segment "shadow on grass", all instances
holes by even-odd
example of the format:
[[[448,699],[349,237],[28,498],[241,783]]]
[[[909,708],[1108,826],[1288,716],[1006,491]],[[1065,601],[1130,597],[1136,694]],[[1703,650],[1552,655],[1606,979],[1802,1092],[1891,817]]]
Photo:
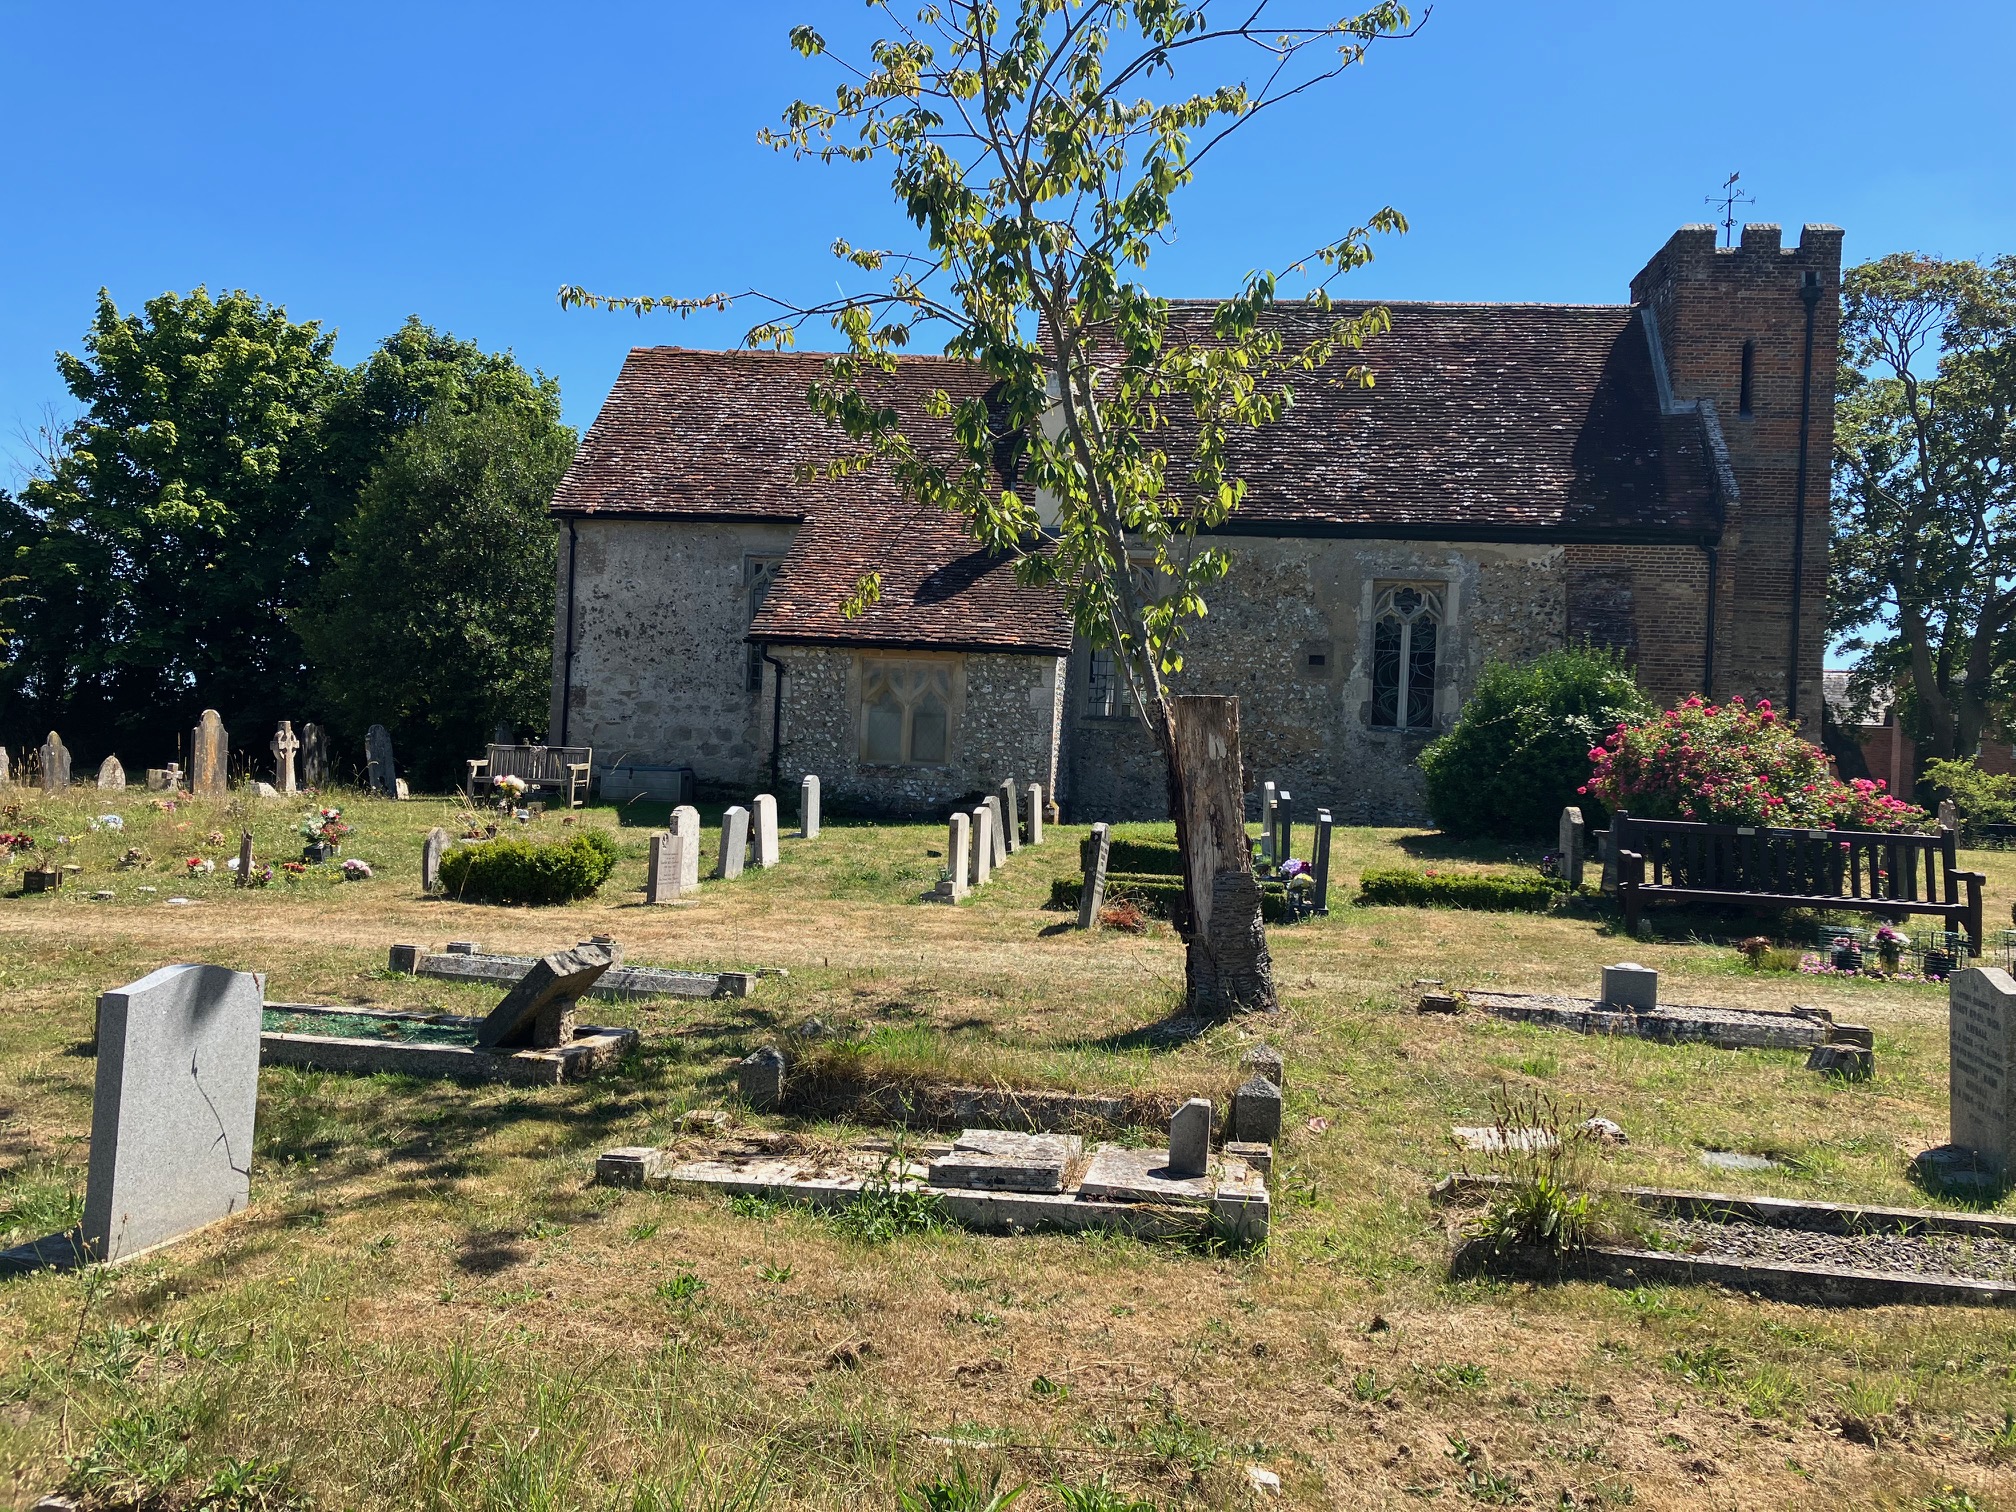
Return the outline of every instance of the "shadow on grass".
[[[1425,860],[1461,860],[1483,864],[1536,865],[1547,849],[1543,844],[1520,843],[1498,838],[1460,839],[1437,833],[1400,836],[1394,843],[1408,857]]]

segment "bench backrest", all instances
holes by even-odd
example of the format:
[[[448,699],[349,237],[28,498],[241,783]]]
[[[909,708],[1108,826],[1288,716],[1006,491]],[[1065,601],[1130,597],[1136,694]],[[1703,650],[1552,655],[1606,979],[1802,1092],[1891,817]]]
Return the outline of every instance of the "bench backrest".
[[[560,747],[537,745],[492,745],[488,746],[489,773],[492,777],[515,776],[528,782],[555,783],[567,781],[569,765],[588,764],[592,759],[592,747]]]
[[[1620,813],[1613,818],[1611,845],[1645,857],[1645,882],[1652,885],[1726,892],[1938,902],[1957,901],[1957,843],[1950,828],[1931,834],[1747,826],[1639,819]]]

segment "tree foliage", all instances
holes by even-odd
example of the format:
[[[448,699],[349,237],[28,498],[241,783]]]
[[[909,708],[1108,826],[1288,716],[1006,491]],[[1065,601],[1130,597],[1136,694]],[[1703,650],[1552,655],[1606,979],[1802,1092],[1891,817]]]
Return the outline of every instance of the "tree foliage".
[[[1833,630],[1865,654],[1860,671],[1865,686],[1905,681],[1920,734],[1934,757],[1971,757],[2009,697],[2016,660],[2016,255],[1983,264],[1900,252],[1849,270],[1843,280],[1842,370],[1838,403],[1831,561]]]

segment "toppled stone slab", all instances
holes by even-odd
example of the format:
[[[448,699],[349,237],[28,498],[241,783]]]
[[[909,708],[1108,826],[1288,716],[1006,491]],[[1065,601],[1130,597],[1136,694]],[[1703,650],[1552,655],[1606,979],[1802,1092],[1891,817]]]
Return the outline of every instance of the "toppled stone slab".
[[[1823,1044],[1869,1045],[1872,1036],[1866,1026],[1835,1024],[1823,1009],[1798,1009],[1788,1012],[1674,1004],[1641,1011],[1592,1000],[1556,995],[1469,990],[1461,995],[1466,1005],[1500,1018],[1598,1035],[1621,1035],[1668,1043],[1701,1042],[1724,1048],[1760,1048],[1810,1051]]]
[[[648,966],[612,965],[584,995],[612,999],[633,999],[663,997],[700,998],[745,997],[753,988],[758,974],[741,972],[695,973]],[[451,948],[445,953],[419,953],[409,964],[394,954],[391,968],[434,979],[512,986],[530,971],[537,957],[493,955]]]
[[[1084,1141],[1079,1136],[995,1130],[967,1130],[957,1137],[951,1151],[930,1163],[928,1181],[932,1187],[1049,1193],[1060,1193],[1084,1159]]]
[[[526,1085],[552,1085],[582,1078],[616,1063],[639,1042],[638,1030],[577,1024],[567,1044],[543,1048],[484,1048],[475,1041],[481,1019],[458,1015],[433,1015],[300,1004],[266,1003],[266,1022],[285,1025],[261,1031],[260,1063],[359,1074],[386,1072],[428,1078]],[[413,1034],[419,1026],[438,1031],[423,1038]],[[313,1032],[326,1023],[329,1033]]]
[[[613,964],[613,952],[599,945],[589,944],[539,958],[480,1024],[475,1034],[479,1045],[488,1048],[527,1046],[555,1048],[569,1044],[575,1035],[577,1001]]]

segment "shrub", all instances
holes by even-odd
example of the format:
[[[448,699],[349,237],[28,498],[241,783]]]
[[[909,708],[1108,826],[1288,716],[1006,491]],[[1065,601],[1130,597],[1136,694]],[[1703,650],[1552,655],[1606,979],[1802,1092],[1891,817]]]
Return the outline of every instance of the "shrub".
[[[1355,903],[1360,906],[1388,905],[1460,908],[1490,911],[1546,911],[1565,888],[1566,883],[1534,873],[1438,872],[1402,867],[1368,868],[1361,876]]]
[[[1185,890],[1182,879],[1165,874],[1118,874],[1108,871],[1106,898],[1109,905],[1133,904],[1147,917],[1169,920]],[[1266,923],[1283,924],[1295,922],[1289,908],[1285,884],[1265,879],[1261,883],[1262,918]],[[1049,908],[1076,911],[1082,896],[1082,877],[1070,876],[1053,880]]]
[[[2016,776],[1988,774],[1972,761],[1934,760],[1925,765],[1920,792],[1929,796],[1933,804],[1949,797],[1953,801],[1963,826],[1971,830],[1979,825],[2016,823]]]
[[[613,871],[619,852],[615,842],[599,830],[581,828],[563,841],[543,844],[521,839],[499,839],[451,848],[442,858],[441,877],[446,893],[467,901],[539,905],[563,903],[593,895]]]
[[[1109,841],[1108,874],[1153,875],[1180,877],[1184,875],[1180,852],[1174,841],[1162,841],[1116,838]]]
[[[1417,762],[1425,774],[1429,810],[1438,828],[1451,835],[1551,838],[1556,834],[1560,808],[1586,779],[1588,749],[1618,724],[1647,717],[1655,709],[1618,653],[1586,646],[1553,651],[1525,664],[1488,664],[1451,731],[1425,748]]]
[[[1587,753],[1593,769],[1585,788],[1612,809],[1643,818],[1763,826],[1899,831],[1917,828],[1928,819],[1923,812],[1886,794],[1881,781],[1840,782],[1822,749],[1800,738],[1764,699],[1752,709],[1739,696],[1718,707],[1695,695],[1656,718],[1620,725]]]

